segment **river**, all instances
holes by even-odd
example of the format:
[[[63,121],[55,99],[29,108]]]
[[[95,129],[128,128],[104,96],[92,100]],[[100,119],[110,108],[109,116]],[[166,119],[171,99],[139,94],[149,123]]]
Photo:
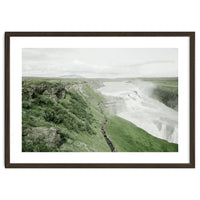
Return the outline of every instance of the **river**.
[[[140,80],[133,81],[118,81],[104,82],[103,85],[105,85],[97,90],[102,93],[107,99],[107,105],[110,112],[133,123],[137,126],[143,129],[152,135],[157,137],[174,143],[178,143],[178,112],[168,107],[159,101],[151,97],[153,90],[156,86],[153,83]]]

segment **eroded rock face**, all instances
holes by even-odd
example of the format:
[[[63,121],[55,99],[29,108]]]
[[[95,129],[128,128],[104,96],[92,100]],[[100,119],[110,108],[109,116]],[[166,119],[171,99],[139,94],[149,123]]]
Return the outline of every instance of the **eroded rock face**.
[[[58,129],[54,127],[34,127],[30,128],[26,128],[23,132],[25,136],[24,135],[24,139],[28,142],[29,141],[35,142],[46,145],[48,147],[53,147],[58,146],[61,140],[60,135],[57,133]]]
[[[51,84],[44,83],[36,84],[32,84],[27,82],[23,82],[23,89],[22,93],[24,98],[30,101],[35,98],[39,95],[45,95],[47,96],[56,102],[59,99],[61,99],[65,97],[66,89],[64,85],[62,84],[55,84],[51,83]]]
[[[52,88],[49,89],[44,91],[43,94],[44,95],[46,95],[53,100],[56,101],[59,99],[61,99],[65,97],[65,88],[61,86],[60,87]]]
[[[25,89],[23,89],[23,95],[26,96],[27,100],[31,101],[30,100],[34,97],[33,96],[34,89],[30,87],[29,87]]]

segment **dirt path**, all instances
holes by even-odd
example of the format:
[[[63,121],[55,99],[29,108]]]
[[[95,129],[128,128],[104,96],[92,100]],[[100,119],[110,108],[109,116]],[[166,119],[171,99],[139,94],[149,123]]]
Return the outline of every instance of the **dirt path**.
[[[108,121],[107,122],[107,118],[104,113],[102,108],[101,107],[99,102],[98,105],[98,106],[100,110],[102,115],[103,115],[105,120],[101,127],[101,130],[104,137],[107,143],[111,150],[111,152],[116,152],[116,150],[113,145],[109,138],[108,137],[105,130],[104,129],[104,128]]]

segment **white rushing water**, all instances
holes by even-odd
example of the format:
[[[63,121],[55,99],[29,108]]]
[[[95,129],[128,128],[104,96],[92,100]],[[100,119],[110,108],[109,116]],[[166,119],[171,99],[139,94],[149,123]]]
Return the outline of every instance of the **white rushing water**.
[[[152,91],[155,87],[154,83],[138,80],[133,81],[135,82],[128,82],[124,81],[118,82],[104,82],[104,86],[98,89],[102,94],[106,96],[107,100],[107,104],[111,112],[122,118],[123,118],[133,123],[139,127],[143,129],[154,136],[164,139],[170,142],[178,143],[178,112],[168,107],[162,103],[155,99],[151,98]]]

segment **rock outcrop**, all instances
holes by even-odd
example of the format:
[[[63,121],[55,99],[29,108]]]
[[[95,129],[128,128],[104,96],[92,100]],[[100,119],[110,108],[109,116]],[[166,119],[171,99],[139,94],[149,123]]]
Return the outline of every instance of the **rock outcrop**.
[[[24,137],[24,141],[28,142],[37,143],[43,145],[44,145],[49,148],[58,146],[61,140],[60,135],[57,133],[58,129],[54,127],[30,127],[32,128],[27,128],[23,131]]]

